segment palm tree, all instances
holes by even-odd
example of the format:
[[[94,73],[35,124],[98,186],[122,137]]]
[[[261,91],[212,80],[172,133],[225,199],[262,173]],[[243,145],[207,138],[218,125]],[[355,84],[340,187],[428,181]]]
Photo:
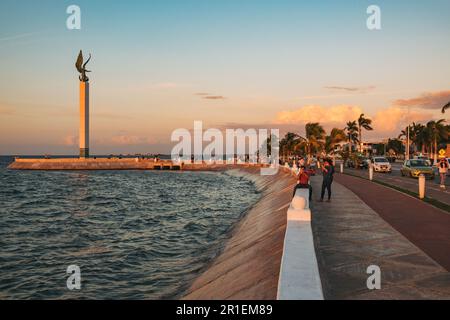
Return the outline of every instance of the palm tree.
[[[358,126],[356,121],[349,121],[348,123],[347,121],[346,127],[345,129],[347,133],[347,137],[349,145],[349,152],[353,151],[352,150],[353,143],[357,143],[359,142],[358,135]]]
[[[403,152],[403,143],[398,139],[389,139],[387,145],[387,149],[390,154],[391,152],[391,151],[398,155],[399,154]]]
[[[411,141],[413,141],[415,123],[412,124],[414,125],[409,125],[404,129],[406,130],[402,130],[398,136],[398,139],[402,139],[404,137],[406,138],[405,145],[405,150],[409,150],[407,152],[408,155],[410,153],[411,149]],[[408,138],[408,133],[409,135],[409,141]],[[409,129],[409,133],[408,131]],[[405,156],[406,158],[406,155]]]
[[[325,136],[325,131],[322,126],[318,123],[307,123],[305,126],[305,137],[300,136],[301,143],[297,147],[303,148],[308,156],[309,160],[311,157],[313,152],[317,152],[321,149],[324,144]]]
[[[426,146],[429,139],[428,131],[427,131],[425,126],[421,124],[417,124],[413,123],[413,140],[412,140],[417,148],[417,150],[421,150],[422,155],[426,150]]]
[[[421,125],[414,122],[413,122],[411,126],[410,127],[410,143],[414,144],[413,145],[413,152],[415,152],[418,146],[418,140],[417,142],[418,135],[421,129],[420,127]]]
[[[282,140],[281,138],[280,145],[280,153],[285,157],[291,157],[294,152],[299,141],[299,135],[295,133],[289,132],[288,133],[287,132]]]
[[[269,156],[269,158],[272,154],[272,144],[276,150],[277,147],[280,151],[281,147],[281,142],[277,136],[273,134],[271,134],[263,143],[258,151],[258,155],[260,154]]]
[[[359,138],[360,148],[360,152],[362,152],[362,146],[363,142],[362,137],[362,129],[368,130],[369,131],[373,130],[372,125],[371,127],[372,121],[373,120],[364,117],[364,114],[361,114],[357,121],[358,121],[358,128]]]
[[[448,139],[448,133],[447,129],[445,125],[445,119],[441,119],[437,121],[429,121],[426,126],[427,128],[431,144],[431,152],[429,153],[433,153],[435,162],[437,159],[437,149],[438,143],[439,141]]]
[[[333,128],[330,134],[331,135],[326,136],[325,141],[325,149],[327,153],[334,153],[335,146],[339,143],[346,140],[347,138],[345,131],[341,129],[335,128]]]
[[[442,109],[442,113],[445,113],[446,109],[448,109],[450,106],[450,102],[446,104]]]
[[[414,150],[420,150],[422,154],[428,153],[433,154],[433,145],[434,141],[431,137],[432,128],[434,123],[430,121],[429,124],[425,125],[418,123],[414,123],[409,126],[410,145],[409,148],[414,145]],[[407,137],[408,127],[406,129],[401,131],[400,135],[397,137],[400,139],[404,137]],[[448,131],[447,129],[443,131]]]

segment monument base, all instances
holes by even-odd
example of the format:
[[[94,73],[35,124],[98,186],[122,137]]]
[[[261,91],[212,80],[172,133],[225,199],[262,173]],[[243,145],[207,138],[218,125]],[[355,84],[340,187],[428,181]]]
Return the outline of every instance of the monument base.
[[[80,158],[89,158],[89,148],[80,148]]]

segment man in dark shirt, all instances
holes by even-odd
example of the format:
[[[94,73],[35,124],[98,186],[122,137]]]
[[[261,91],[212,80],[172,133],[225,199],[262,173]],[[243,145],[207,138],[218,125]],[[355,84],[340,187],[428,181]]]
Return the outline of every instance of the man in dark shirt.
[[[309,199],[311,202],[312,194],[312,188],[309,183],[309,176],[305,171],[305,167],[303,166],[302,165],[299,169],[298,179],[297,184],[294,189],[293,196],[294,198],[297,189],[309,189]]]
[[[333,181],[333,177],[335,170],[332,162],[330,159],[326,159],[322,167],[323,179],[320,202],[323,202],[326,188],[328,192],[328,200],[326,201],[330,202],[331,200],[331,186]]]

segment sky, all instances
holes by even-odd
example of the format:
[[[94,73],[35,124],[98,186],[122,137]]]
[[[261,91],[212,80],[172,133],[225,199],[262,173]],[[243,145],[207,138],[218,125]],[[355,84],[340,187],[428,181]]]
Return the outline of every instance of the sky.
[[[434,119],[449,119],[448,112],[442,115],[439,109],[450,100],[450,19],[450,0],[414,1],[393,0],[313,1],[287,0],[166,0],[162,1],[52,0],[1,0],[0,7],[0,154],[78,154],[78,74],[74,66],[79,50],[93,55],[90,63],[91,109],[91,153],[99,154],[120,153],[169,153],[175,143],[170,141],[172,131],[178,128],[192,128],[195,120],[203,121],[204,128],[279,128],[281,132],[294,131],[303,134],[306,122],[319,122],[328,130],[334,127],[344,128],[347,121],[355,120],[362,112],[372,119],[375,131],[363,134],[368,142],[397,136],[409,121],[424,122]],[[78,5],[81,10],[81,30],[69,30],[66,26],[68,5]],[[368,6],[374,4],[381,8],[381,30],[369,30],[366,25]]]

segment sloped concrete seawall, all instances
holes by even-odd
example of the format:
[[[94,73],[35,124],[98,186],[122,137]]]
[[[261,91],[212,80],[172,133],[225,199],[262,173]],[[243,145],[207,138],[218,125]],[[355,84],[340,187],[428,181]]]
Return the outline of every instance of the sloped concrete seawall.
[[[229,239],[224,245],[222,252],[200,276],[195,280],[185,294],[183,299],[265,299],[276,300],[287,219],[287,210],[291,202],[293,189],[296,182],[292,175],[281,168],[277,174],[272,176],[261,176],[258,168],[239,168],[228,173],[245,176],[254,181],[256,185],[262,192],[262,198],[249,211],[246,215],[234,228]]]

